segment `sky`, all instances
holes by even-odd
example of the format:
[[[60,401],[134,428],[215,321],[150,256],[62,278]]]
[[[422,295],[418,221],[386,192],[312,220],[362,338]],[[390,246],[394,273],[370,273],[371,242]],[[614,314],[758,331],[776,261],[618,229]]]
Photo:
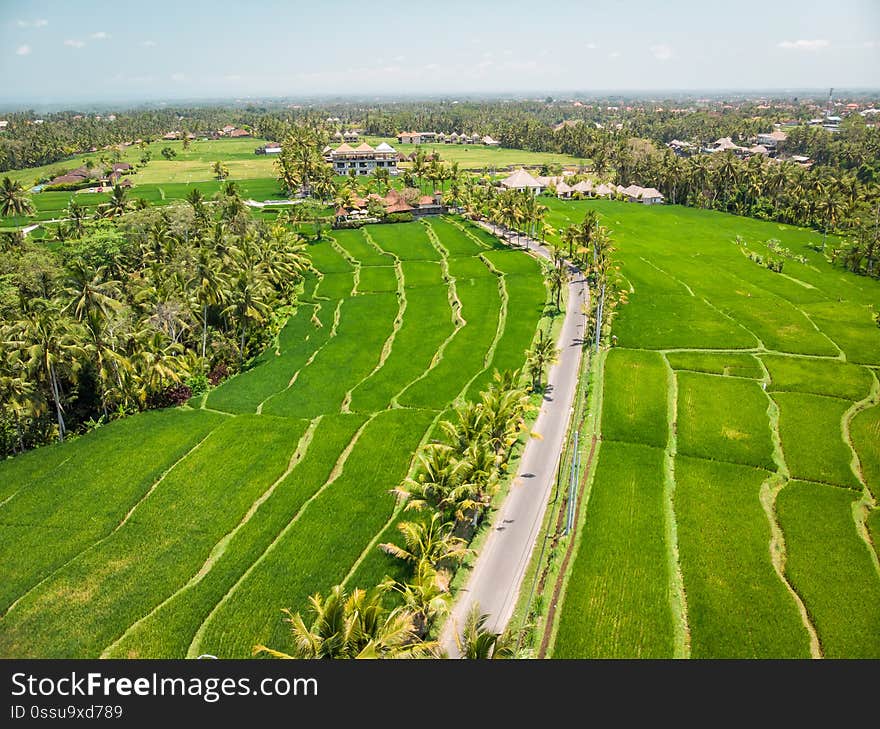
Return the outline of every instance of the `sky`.
[[[9,104],[261,97],[461,95],[616,91],[843,88],[880,88],[880,0],[741,0],[735,3],[704,0],[557,0],[550,2],[507,0],[369,3],[338,0],[332,2],[212,0],[137,0],[0,0],[0,101]]]

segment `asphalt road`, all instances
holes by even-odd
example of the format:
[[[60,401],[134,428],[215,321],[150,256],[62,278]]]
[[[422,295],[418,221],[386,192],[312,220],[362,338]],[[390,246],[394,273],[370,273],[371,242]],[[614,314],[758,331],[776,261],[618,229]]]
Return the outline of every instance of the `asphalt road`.
[[[468,581],[459,593],[449,618],[441,633],[440,643],[452,659],[460,656],[454,634],[462,629],[467,614],[475,602],[489,618],[485,628],[497,633],[503,632],[512,615],[555,481],[557,469],[573,408],[582,354],[582,340],[585,335],[583,307],[588,301],[589,291],[580,272],[572,268],[568,288],[569,302],[558,342],[559,360],[549,371],[549,384],[540,411],[532,429],[541,438],[532,438],[527,443],[508,495],[493,516],[491,531],[475,562]],[[530,248],[545,258],[550,258],[549,252],[531,241]]]

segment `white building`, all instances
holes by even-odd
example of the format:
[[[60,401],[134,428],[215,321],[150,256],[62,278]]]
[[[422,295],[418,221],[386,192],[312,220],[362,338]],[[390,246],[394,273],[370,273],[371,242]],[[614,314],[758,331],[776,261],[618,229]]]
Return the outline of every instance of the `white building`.
[[[392,176],[398,174],[397,162],[398,154],[394,148],[383,142],[374,148],[364,142],[356,148],[344,143],[329,153],[330,163],[335,175],[347,175],[352,171],[358,175],[370,175],[377,169],[387,169]]]
[[[503,187],[520,191],[528,190],[537,195],[543,191],[544,187],[540,182],[522,168],[514,172],[500,183]]]

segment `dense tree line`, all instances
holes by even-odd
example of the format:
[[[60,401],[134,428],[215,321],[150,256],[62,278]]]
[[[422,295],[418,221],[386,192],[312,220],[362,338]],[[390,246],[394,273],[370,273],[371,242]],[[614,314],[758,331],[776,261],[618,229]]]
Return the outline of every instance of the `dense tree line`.
[[[122,189],[101,212],[101,220],[90,220],[74,202],[67,221],[54,235],[62,242],[56,253],[40,243],[10,233],[3,236],[0,254],[0,340],[4,344],[0,361],[0,453],[6,456],[140,409],[181,403],[239,367],[263,348],[284,321],[284,307],[295,301],[296,289],[308,265],[301,238],[285,226],[254,222],[232,183],[212,202],[195,192],[186,204],[131,212]]]

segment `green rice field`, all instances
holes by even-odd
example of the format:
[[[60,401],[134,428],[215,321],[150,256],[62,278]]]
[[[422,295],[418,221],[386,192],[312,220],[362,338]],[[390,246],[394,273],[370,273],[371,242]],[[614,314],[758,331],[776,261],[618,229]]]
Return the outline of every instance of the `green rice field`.
[[[550,656],[558,658],[631,657],[758,658],[815,657],[880,657],[880,572],[878,568],[880,471],[880,329],[871,318],[880,308],[879,282],[834,268],[811,246],[820,238],[816,232],[724,214],[674,206],[652,207],[607,201],[563,201],[544,197],[552,230],[579,222],[590,208],[612,232],[622,281],[630,295],[611,326],[618,341],[605,358],[599,426],[601,442],[574,543],[574,554],[551,631]],[[786,262],[784,276],[757,265],[741,253],[735,238],[740,235],[755,252],[767,254],[766,240],[776,239],[807,262]]]
[[[332,239],[309,245],[316,271],[277,341],[249,368],[185,407],[146,413],[108,424],[83,437],[0,463],[0,554],[6,567],[0,593],[0,655],[52,657],[186,657],[208,653],[222,657],[248,657],[256,643],[285,647],[288,637],[281,609],[305,610],[308,596],[338,583],[367,587],[380,579],[387,560],[373,544],[396,521],[396,504],[389,492],[413,469],[413,455],[451,403],[487,383],[495,369],[519,369],[532,342],[547,297],[538,261],[475,233],[469,223],[440,220],[334,232]]]

